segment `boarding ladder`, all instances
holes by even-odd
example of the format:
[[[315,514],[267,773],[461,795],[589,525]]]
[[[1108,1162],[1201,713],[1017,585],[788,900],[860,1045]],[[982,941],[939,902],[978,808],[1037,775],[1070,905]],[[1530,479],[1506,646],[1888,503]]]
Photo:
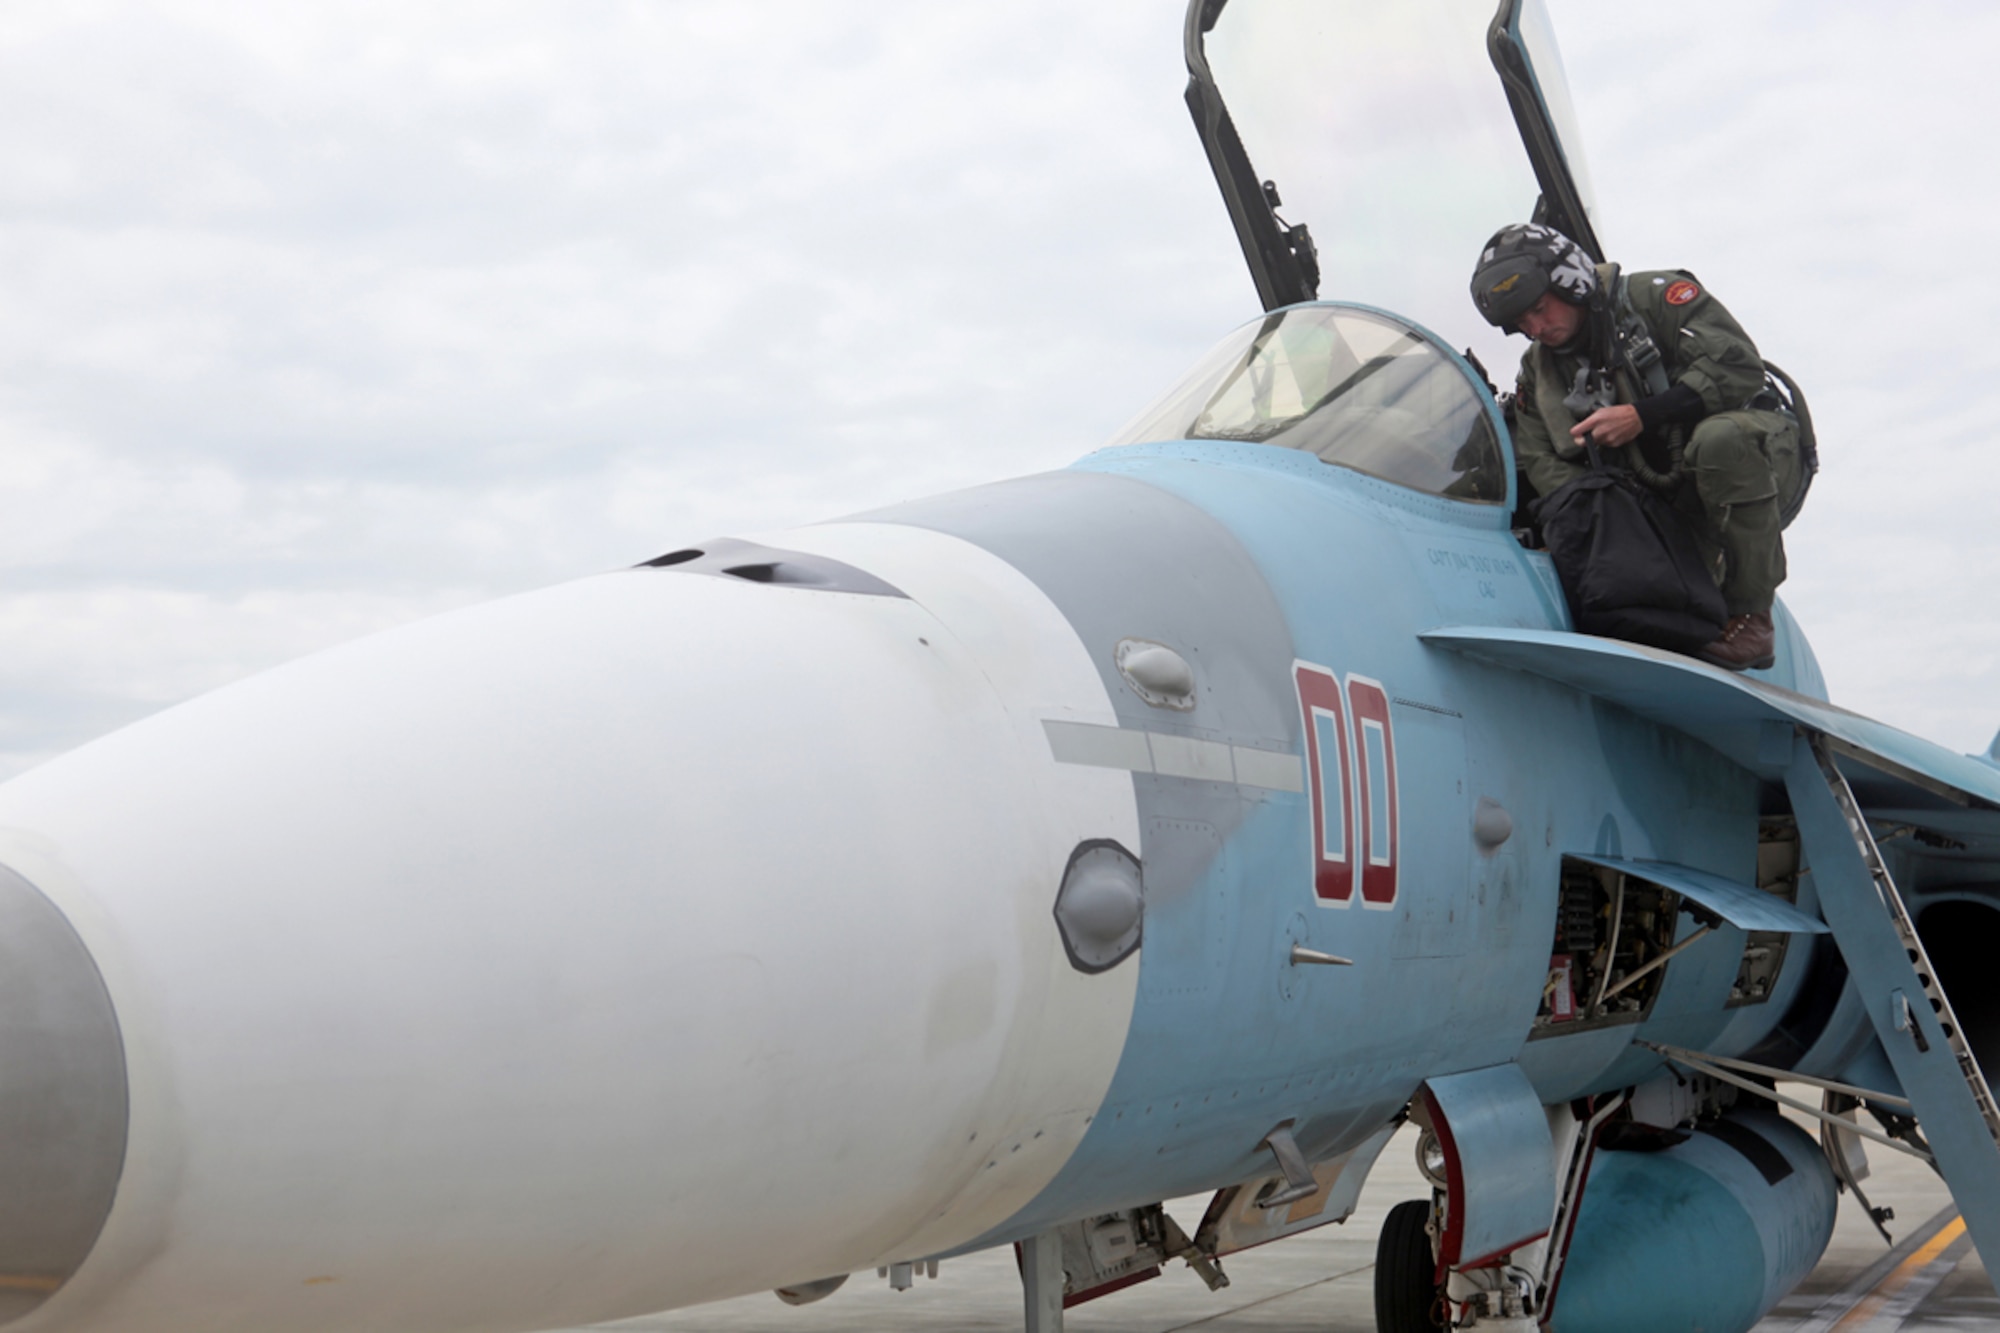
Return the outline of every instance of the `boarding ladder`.
[[[1786,780],[1805,855],[1818,891],[1822,913],[1922,1129],[1936,1165],[1960,1209],[1975,1244],[1989,1265],[2000,1265],[2000,1111],[1917,934],[1903,898],[1882,857],[1857,799],[1834,761],[1831,741],[1810,731],[1797,737]]]

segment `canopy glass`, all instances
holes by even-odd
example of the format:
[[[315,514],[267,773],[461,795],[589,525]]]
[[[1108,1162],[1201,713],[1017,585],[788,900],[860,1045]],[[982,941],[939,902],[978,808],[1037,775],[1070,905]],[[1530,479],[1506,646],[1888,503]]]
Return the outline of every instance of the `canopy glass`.
[[[1499,226],[1534,216],[1539,198],[1573,199],[1586,221],[1569,229],[1588,230],[1594,207],[1554,33],[1538,0],[1474,0],[1198,0],[1190,18],[1190,67],[1199,85],[1205,62],[1256,180],[1274,183],[1284,224],[1306,224],[1318,249],[1319,295],[1392,309],[1424,323],[1457,347],[1469,347],[1503,381],[1520,350],[1476,315],[1466,290],[1480,247]],[[1238,227],[1267,201],[1238,188],[1231,205]],[[1202,127],[1221,176],[1214,126]],[[1282,283],[1269,305],[1311,294],[1284,291]],[[1513,104],[1500,65],[1513,70]],[[1576,237],[1595,250],[1593,235]]]
[[[1421,491],[1463,500],[1499,504],[1507,499],[1506,465],[1489,403],[1466,366],[1416,327],[1376,311],[1331,303],[1291,307],[1257,319],[1228,336],[1175,388],[1118,436],[1112,444],[1201,439],[1265,443],[1310,452],[1330,463]]]

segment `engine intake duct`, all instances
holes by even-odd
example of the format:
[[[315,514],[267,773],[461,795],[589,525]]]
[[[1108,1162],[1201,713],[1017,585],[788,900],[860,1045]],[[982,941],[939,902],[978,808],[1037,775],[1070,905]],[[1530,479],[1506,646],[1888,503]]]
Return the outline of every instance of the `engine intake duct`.
[[[1925,950],[1990,1089],[2000,1068],[2000,987],[1993,983],[1995,961],[2000,958],[2000,910],[1990,902],[1964,898],[1931,903],[1920,910],[1914,923]],[[1986,886],[1983,892],[2000,902],[2000,886]]]

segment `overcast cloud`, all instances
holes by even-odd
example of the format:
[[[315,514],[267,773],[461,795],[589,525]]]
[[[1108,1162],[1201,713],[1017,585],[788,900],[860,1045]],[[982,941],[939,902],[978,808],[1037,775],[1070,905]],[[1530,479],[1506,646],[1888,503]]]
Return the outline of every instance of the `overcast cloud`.
[[[1108,437],[1256,303],[1183,105],[1179,0],[825,3],[89,4],[0,8],[0,635],[0,776],[169,703],[296,655],[447,607],[625,564],[718,532],[768,529],[1069,462]],[[1826,468],[1791,538],[1789,601],[1813,636],[1837,699],[1962,749],[1982,749],[2000,721],[2000,622],[1992,596],[2000,303],[1988,158],[2000,111],[1990,72],[2000,14],[1980,4],[1551,3],[1597,180],[1602,235],[1627,265],[1691,267],[1809,390]]]

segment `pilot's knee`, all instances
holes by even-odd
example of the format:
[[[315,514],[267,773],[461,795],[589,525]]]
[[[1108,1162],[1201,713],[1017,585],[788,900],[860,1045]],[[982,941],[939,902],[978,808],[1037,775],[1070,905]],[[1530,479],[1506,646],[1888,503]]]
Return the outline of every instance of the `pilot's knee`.
[[[1778,494],[1777,480],[1759,432],[1729,413],[1703,419],[1691,432],[1683,457],[1705,507],[1714,512],[1718,509],[1770,499]]]
[[[1685,455],[1690,465],[1717,468],[1741,464],[1762,458],[1755,433],[1732,414],[1719,414],[1702,419],[1690,432],[1685,451]]]

